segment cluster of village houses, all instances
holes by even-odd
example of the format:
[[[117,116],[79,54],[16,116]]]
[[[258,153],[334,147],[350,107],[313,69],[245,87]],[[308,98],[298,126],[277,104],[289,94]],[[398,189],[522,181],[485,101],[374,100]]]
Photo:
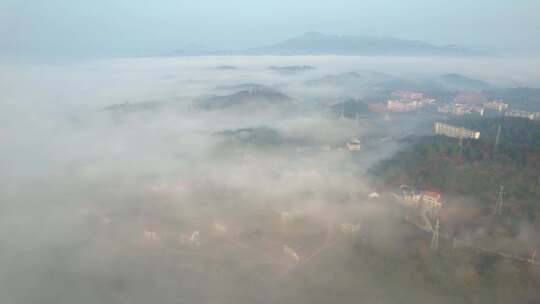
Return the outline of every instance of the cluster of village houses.
[[[179,243],[184,246],[194,248],[199,248],[201,245],[201,234],[199,230],[195,230],[189,233],[180,233],[179,238]],[[286,244],[282,244],[282,250],[285,257],[294,262],[301,262],[301,255],[290,245]],[[285,211],[281,213],[281,220],[284,225],[292,221],[301,219],[307,215],[303,212],[297,212]],[[339,230],[344,234],[352,234],[356,232],[360,229],[360,223],[353,223],[345,222],[338,225]],[[214,221],[212,224],[212,228],[213,234],[224,236],[229,235],[231,231],[229,227],[220,222]],[[143,230],[143,240],[150,242],[156,242],[162,240],[162,236],[157,232],[153,230]]]
[[[481,101],[484,97],[480,94],[468,93],[462,93],[455,97],[453,103],[449,104],[440,104],[437,108],[437,112],[445,114],[452,114],[458,116],[476,114],[482,116],[489,110],[497,112],[508,117],[516,117],[534,120],[540,120],[540,112],[535,112],[512,109],[503,100]],[[418,92],[400,91],[396,91],[391,94],[391,98],[386,102],[386,110],[398,112],[407,112],[419,109],[437,103],[435,99],[426,98],[423,93]]]
[[[392,99],[387,101],[387,109],[392,111],[405,112],[415,110],[435,103],[435,99],[426,98],[423,93],[416,92],[400,91],[396,91],[391,94]]]

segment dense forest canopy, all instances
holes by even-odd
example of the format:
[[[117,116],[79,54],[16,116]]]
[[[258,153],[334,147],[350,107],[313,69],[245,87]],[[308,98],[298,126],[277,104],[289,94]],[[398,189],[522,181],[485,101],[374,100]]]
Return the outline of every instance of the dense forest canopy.
[[[408,138],[409,144],[407,148],[399,152],[393,157],[378,164],[372,171],[385,185],[395,185],[401,183],[406,183],[425,188],[436,188],[449,195],[459,195],[471,197],[483,208],[491,208],[500,185],[504,185],[505,195],[511,214],[537,222],[540,221],[540,122],[516,118],[498,118],[496,119],[463,119],[450,121],[453,124],[480,131],[482,135],[480,140],[464,140],[461,147],[457,139],[439,136]],[[501,129],[499,145],[495,146],[499,125]]]
[[[332,111],[336,113],[337,115],[352,119],[356,118],[358,116],[365,116],[371,112],[369,109],[368,104],[361,100],[353,99],[347,99],[346,101],[336,104],[332,107]]]
[[[522,87],[512,88],[486,91],[488,99],[501,99],[508,103],[513,108],[521,110],[532,111],[540,111],[540,89],[536,88]]]

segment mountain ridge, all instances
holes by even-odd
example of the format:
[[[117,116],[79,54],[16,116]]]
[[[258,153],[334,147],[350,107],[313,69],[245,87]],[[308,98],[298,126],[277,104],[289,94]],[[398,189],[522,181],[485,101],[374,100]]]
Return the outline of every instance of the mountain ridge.
[[[202,99],[198,101],[198,106],[203,109],[208,110],[217,110],[235,107],[241,107],[258,105],[259,106],[266,106],[287,104],[292,102],[292,98],[282,93],[263,86],[258,87],[253,87],[242,90],[232,94],[219,96],[214,96]]]

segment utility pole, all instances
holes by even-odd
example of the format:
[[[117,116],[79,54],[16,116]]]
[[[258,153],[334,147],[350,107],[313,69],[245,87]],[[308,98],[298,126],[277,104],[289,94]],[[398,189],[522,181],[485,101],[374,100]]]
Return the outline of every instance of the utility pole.
[[[503,204],[504,186],[505,185],[500,185],[500,187],[497,198],[495,208],[495,212],[494,210],[495,215],[502,215]]]
[[[435,226],[433,230],[433,234],[430,247],[432,251],[433,250],[437,250],[438,249],[439,233],[439,225],[440,227],[439,219],[437,219],[436,222]]]

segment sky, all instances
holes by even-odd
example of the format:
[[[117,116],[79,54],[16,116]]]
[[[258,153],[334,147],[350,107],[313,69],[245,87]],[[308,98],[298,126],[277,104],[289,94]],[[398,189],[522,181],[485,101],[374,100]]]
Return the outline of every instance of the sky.
[[[200,0],[196,1],[178,0],[99,0],[93,1],[71,0],[0,0],[0,56],[103,56],[142,55],[166,52],[194,45],[231,50],[249,48],[273,43],[293,37],[312,30],[330,34],[384,36],[425,41],[437,44],[454,44],[477,47],[505,49],[518,49],[522,51],[540,51],[540,1],[534,0],[365,0],[336,0],[332,1],[310,0],[281,1],[271,0]]]

